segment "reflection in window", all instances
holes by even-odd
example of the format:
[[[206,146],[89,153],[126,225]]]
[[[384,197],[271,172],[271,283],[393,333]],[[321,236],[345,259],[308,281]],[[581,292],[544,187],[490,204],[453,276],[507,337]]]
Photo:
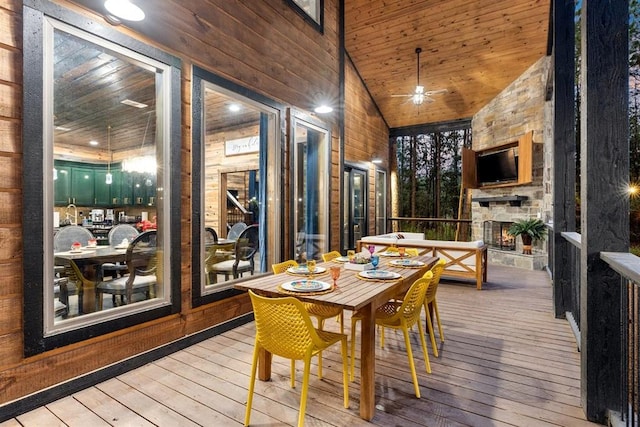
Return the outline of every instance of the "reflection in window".
[[[72,325],[84,325],[119,312],[123,314],[169,303],[168,268],[163,257],[162,245],[168,238],[163,222],[166,210],[163,183],[166,178],[163,125],[167,106],[155,94],[164,92],[163,81],[167,66],[50,19],[45,29],[52,40],[51,49],[45,52],[45,75],[50,76],[53,92],[45,92],[45,111],[52,111],[46,122],[50,129],[50,145],[45,144],[45,157],[52,160],[53,194],[48,210],[53,212],[53,238],[49,254],[51,287],[45,287],[45,333],[55,333]]]
[[[296,234],[295,239],[295,259],[300,262],[309,259],[321,259],[321,254],[328,251],[328,214],[329,192],[329,135],[326,130],[296,118],[293,123],[294,156],[295,168],[294,172],[295,210],[294,217]]]
[[[203,233],[198,237],[201,244],[200,257],[194,265],[201,264],[200,273],[195,277],[201,288],[193,294],[203,296],[231,290],[233,280],[268,271],[268,252],[276,252],[270,247],[277,239],[272,239],[268,230],[275,230],[273,209],[277,206],[267,200],[266,190],[267,170],[276,170],[275,165],[271,169],[266,166],[275,159],[267,159],[267,146],[275,153],[277,118],[276,111],[268,107],[202,80],[199,89],[194,96],[200,94],[202,105],[202,131],[194,137],[194,146],[200,146],[201,160],[201,187],[193,190],[201,195],[201,220]],[[277,178],[277,174],[270,173],[272,182]],[[201,302],[196,298],[196,305]]]
[[[375,202],[376,210],[376,226],[375,234],[377,235],[386,234],[386,203],[387,197],[386,174],[385,170],[376,170],[375,175],[375,184],[376,198]]]

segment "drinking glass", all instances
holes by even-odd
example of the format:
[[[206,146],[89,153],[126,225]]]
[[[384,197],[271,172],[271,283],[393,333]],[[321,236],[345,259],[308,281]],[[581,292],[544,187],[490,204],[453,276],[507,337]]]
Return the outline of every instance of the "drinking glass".
[[[375,245],[370,245],[369,244],[368,249],[372,256],[375,251]]]
[[[398,247],[398,250],[400,257],[404,257],[405,255],[405,247]]]
[[[376,270],[379,263],[379,256],[377,255],[372,255],[371,258],[371,264],[373,265],[373,269]]]
[[[333,266],[330,268],[331,272],[331,276],[333,280],[333,284],[334,288],[337,288],[337,284],[336,282],[340,275],[341,271],[341,267],[339,266]]]
[[[311,278],[312,278],[314,271],[315,273],[316,265],[316,260],[312,259],[308,259],[310,260],[307,260],[307,267],[310,277]]]
[[[350,261],[352,261],[354,259],[355,255],[355,251],[353,250],[348,250],[347,253],[347,255]]]

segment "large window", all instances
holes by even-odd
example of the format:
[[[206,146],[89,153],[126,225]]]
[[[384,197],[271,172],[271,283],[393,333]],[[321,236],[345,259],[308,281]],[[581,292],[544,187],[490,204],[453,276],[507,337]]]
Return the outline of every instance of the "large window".
[[[25,353],[29,355],[179,311],[179,243],[171,240],[179,228],[179,60],[108,29],[101,27],[47,2],[34,2],[38,10],[30,8],[27,0],[24,15],[24,139],[25,333]]]
[[[270,271],[270,266],[279,256],[282,226],[279,212],[281,176],[276,171],[280,170],[279,109],[275,103],[204,70],[196,67],[193,74],[193,208],[193,302],[194,306],[234,295],[233,280]]]
[[[327,252],[329,245],[329,202],[330,133],[319,123],[315,123],[303,116],[293,114],[292,119],[293,167],[293,183],[295,199],[293,203],[293,208],[295,247],[295,259],[299,261],[310,259],[321,259],[322,253]]]

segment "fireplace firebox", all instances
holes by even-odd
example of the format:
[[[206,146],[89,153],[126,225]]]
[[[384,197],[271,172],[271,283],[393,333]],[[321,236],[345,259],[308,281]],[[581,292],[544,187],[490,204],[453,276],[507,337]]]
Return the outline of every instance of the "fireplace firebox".
[[[513,251],[516,248],[515,237],[509,234],[508,231],[513,222],[494,221],[491,220],[483,222],[483,233],[484,241],[488,246],[496,249]]]

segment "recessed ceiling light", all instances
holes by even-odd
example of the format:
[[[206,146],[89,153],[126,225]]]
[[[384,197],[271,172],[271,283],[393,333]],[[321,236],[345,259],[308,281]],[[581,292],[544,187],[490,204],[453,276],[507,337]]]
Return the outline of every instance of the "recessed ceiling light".
[[[333,108],[327,105],[321,105],[317,107],[316,107],[314,111],[317,113],[322,114],[331,113],[333,110]]]
[[[146,108],[149,106],[146,104],[142,103],[127,99],[124,100],[120,102],[123,104],[128,105],[133,107],[143,109],[141,108]]]
[[[237,112],[241,110],[240,105],[236,104],[230,104],[228,108],[229,108],[229,110],[233,112]]]
[[[139,7],[132,3],[128,0],[106,0],[104,4],[106,10],[111,14],[116,17],[120,19],[131,21],[140,21],[145,18],[145,14],[143,10]]]
[[[99,145],[98,141],[94,140],[90,140],[92,141],[89,141],[89,143],[91,146],[95,146]]]

